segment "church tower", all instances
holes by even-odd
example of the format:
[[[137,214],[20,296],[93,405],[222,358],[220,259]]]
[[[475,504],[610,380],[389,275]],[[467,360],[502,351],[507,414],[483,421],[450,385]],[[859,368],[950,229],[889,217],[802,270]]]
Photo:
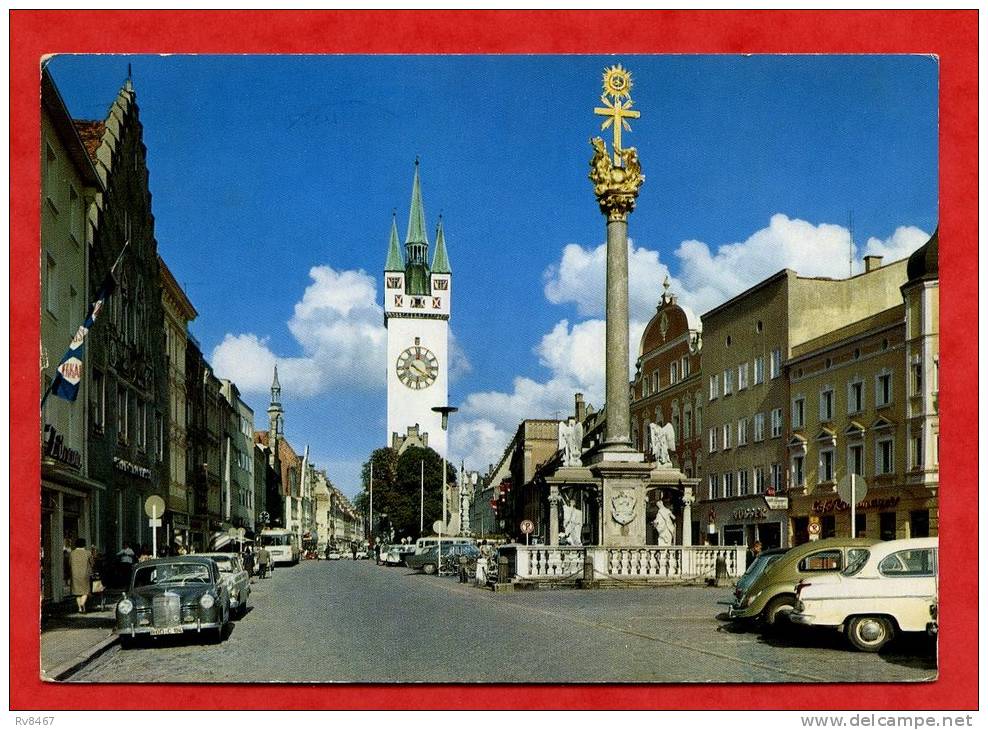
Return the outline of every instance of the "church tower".
[[[384,271],[384,314],[387,331],[387,445],[406,436],[410,428],[418,427],[418,434],[427,436],[429,445],[445,458],[446,454],[446,435],[441,426],[441,415],[432,411],[433,407],[446,406],[448,401],[448,326],[452,293],[451,274],[441,217],[436,228],[436,243],[431,266],[419,175],[419,163],[416,159],[409,216],[403,256],[399,246],[396,222],[393,216],[387,258]]]
[[[278,454],[278,440],[283,437],[283,421],[284,415],[281,403],[281,388],[277,371],[277,366],[275,364],[273,379],[271,387],[271,401],[267,410],[269,418],[269,443],[273,454]]]

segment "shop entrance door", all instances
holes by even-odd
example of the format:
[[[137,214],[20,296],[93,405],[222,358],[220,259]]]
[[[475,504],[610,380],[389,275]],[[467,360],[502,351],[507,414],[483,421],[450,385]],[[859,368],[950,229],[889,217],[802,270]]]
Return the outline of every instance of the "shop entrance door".
[[[763,550],[781,547],[781,528],[780,523],[776,522],[760,524],[757,527],[757,539],[761,542]]]

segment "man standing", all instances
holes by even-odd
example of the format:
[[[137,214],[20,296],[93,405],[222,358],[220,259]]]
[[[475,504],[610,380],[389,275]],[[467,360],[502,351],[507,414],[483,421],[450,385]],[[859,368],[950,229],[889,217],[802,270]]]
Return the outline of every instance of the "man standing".
[[[262,545],[257,552],[257,558],[259,578],[264,579],[266,576],[270,560],[270,554],[266,547]]]

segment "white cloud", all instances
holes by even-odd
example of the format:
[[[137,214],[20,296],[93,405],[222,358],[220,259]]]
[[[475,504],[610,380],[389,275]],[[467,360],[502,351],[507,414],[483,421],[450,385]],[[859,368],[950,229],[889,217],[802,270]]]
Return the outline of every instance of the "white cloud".
[[[277,355],[270,349],[267,339],[252,333],[227,335],[212,353],[211,361],[218,375],[234,380],[243,392],[263,392],[269,389],[273,367],[277,362],[283,393],[298,397],[306,397],[333,390],[351,388],[362,389],[383,387],[385,380],[386,331],[383,325],[383,311],[377,300],[375,280],[363,271],[337,271],[328,266],[315,266],[308,272],[312,281],[295,307],[287,327],[304,353],[293,357]]]
[[[534,352],[549,373],[544,382],[518,376],[513,382],[511,392],[488,391],[471,394],[465,399],[461,424],[463,438],[471,438],[475,424],[491,424],[504,441],[477,438],[469,449],[476,459],[471,468],[485,468],[488,463],[497,462],[521,419],[563,417],[572,412],[574,392],[583,392],[590,403],[603,407],[605,324],[603,320],[606,244],[590,248],[573,243],[564,246],[559,262],[548,267],[544,274],[544,295],[553,304],[575,304],[577,314],[590,319],[572,323],[564,318],[542,337]],[[768,225],[741,241],[720,245],[713,252],[708,244],[695,240],[683,241],[674,252],[678,268],[674,277],[657,252],[629,242],[629,279],[630,349],[629,376],[633,374],[640,338],[655,309],[666,275],[680,303],[698,324],[698,315],[734,296],[785,267],[807,276],[847,277],[849,231],[842,226],[823,223],[817,225],[779,213],[772,216]],[[914,227],[900,227],[887,239],[868,238],[864,253],[885,256],[884,264],[905,257],[928,239],[929,235]],[[854,274],[863,270],[859,248],[853,248]]]
[[[496,463],[499,459],[510,440],[512,432],[500,428],[494,423],[482,417],[469,421],[453,422],[449,442],[451,450],[449,456],[458,464],[462,461],[467,465],[468,469],[486,472],[488,465]]]

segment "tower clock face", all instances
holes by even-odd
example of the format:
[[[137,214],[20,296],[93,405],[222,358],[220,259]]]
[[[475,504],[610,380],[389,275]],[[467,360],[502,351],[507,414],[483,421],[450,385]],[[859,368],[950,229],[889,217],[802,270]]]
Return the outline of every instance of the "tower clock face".
[[[403,351],[398,358],[396,369],[400,381],[408,388],[417,390],[429,387],[435,382],[438,372],[438,361],[435,355],[427,348],[416,345]]]

